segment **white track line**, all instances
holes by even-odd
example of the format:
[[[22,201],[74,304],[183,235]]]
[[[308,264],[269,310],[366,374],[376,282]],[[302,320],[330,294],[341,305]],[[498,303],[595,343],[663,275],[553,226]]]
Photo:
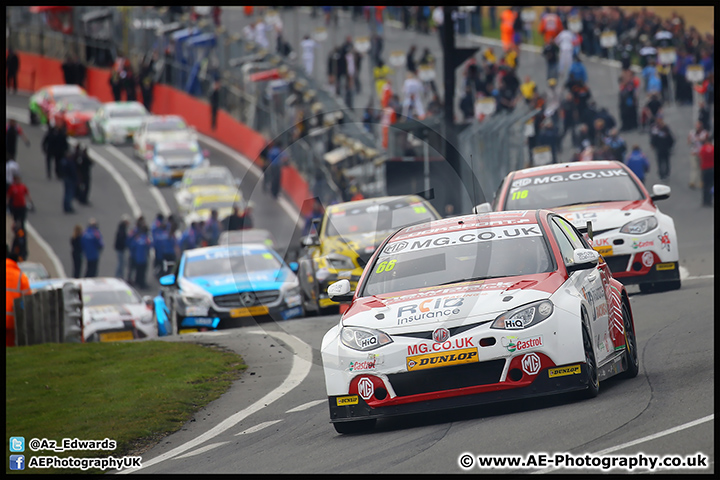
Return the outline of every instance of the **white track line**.
[[[243,155],[221,143],[205,135],[198,133],[198,138],[204,143],[220,151],[237,162],[257,179],[261,179],[262,171],[260,167]],[[296,221],[298,225],[304,225],[304,220],[300,215],[299,210],[290,202],[283,197],[278,197],[277,202],[285,212],[291,220]]]
[[[273,336],[281,340],[289,346],[294,352],[291,370],[287,377],[282,384],[251,405],[227,418],[214,427],[194,439],[152,459],[143,462],[143,467],[126,469],[118,473],[130,473],[175,457],[209,440],[233,427],[252,414],[266,407],[286,394],[302,383],[309,373],[312,366],[312,350],[310,346],[298,338],[283,332],[246,332]]]
[[[247,429],[242,432],[235,434],[235,436],[239,436],[254,433],[272,425],[273,425],[282,421],[282,419],[279,420],[269,421],[261,423]]]
[[[89,155],[94,161],[107,170],[118,184],[122,191],[135,217],[140,216],[142,212],[134,197],[131,189],[126,181],[112,165],[107,160],[92,149],[88,149]],[[6,106],[6,116],[15,119],[20,122],[29,123],[29,115],[27,111],[14,107]],[[73,138],[69,138],[68,143],[74,146],[78,141]]]
[[[29,234],[46,253],[54,267],[57,278],[66,278],[67,276],[61,261],[53,249],[43,238],[35,228],[26,219],[25,225]]]
[[[666,430],[615,446],[596,452],[590,455],[597,456],[606,455],[629,447],[643,443],[675,433],[685,429],[689,428],[714,420],[714,414],[712,414],[707,416]],[[552,467],[546,469],[535,471],[534,474],[541,473],[549,473],[560,469],[563,467]]]
[[[147,173],[133,160],[113,145],[106,145],[105,147],[108,152],[128,167],[144,182],[148,182]],[[169,216],[172,212],[164,197],[156,186],[148,183],[148,187],[151,194],[155,199],[161,211],[165,216]]]
[[[207,445],[198,449],[185,454],[181,455],[175,458],[186,458],[201,454],[220,446],[221,446],[230,442],[226,441],[224,442],[220,442]]]
[[[92,148],[88,148],[88,153],[91,159],[108,171],[120,188],[124,195],[128,204],[132,210],[133,218],[137,218],[143,214],[132,190],[126,180],[109,161]],[[69,137],[68,142],[73,146],[79,141]]]
[[[312,401],[294,408],[287,411],[284,413],[290,413],[302,411],[310,408],[314,406],[328,401],[326,399],[322,399],[320,400]]]

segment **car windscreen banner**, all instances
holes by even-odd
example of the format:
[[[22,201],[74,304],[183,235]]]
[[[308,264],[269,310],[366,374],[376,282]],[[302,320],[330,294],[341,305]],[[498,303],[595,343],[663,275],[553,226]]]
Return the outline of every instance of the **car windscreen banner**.
[[[537,224],[532,225],[492,227],[480,229],[474,232],[453,232],[442,235],[438,235],[394,242],[387,244],[381,253],[381,256],[420,251],[450,246],[476,243],[499,240],[542,236],[542,232]]]
[[[518,188],[530,185],[538,185],[583,180],[589,180],[599,178],[615,178],[621,176],[627,176],[627,172],[622,169],[603,169],[599,170],[591,170],[559,173],[523,178],[514,180],[512,184],[512,188]]]

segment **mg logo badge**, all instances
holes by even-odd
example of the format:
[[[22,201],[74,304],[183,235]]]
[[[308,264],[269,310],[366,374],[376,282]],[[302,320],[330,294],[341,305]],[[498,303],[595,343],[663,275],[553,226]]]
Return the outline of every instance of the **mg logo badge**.
[[[531,375],[536,375],[540,371],[541,365],[541,361],[538,355],[534,353],[530,353],[525,355],[522,360],[522,369],[526,374]]]
[[[365,400],[369,399],[373,396],[374,392],[374,386],[372,382],[368,378],[364,377],[359,381],[358,386],[358,392],[361,397]]]
[[[448,340],[450,335],[449,330],[445,328],[437,328],[433,333],[433,340],[438,343],[442,343]]]
[[[393,254],[399,252],[403,250],[408,246],[408,242],[404,241],[399,241],[401,242],[397,242],[387,245],[384,249],[383,253],[388,254]]]
[[[252,306],[255,303],[256,297],[253,292],[242,292],[244,293],[240,294],[240,299],[243,305],[246,307]]]

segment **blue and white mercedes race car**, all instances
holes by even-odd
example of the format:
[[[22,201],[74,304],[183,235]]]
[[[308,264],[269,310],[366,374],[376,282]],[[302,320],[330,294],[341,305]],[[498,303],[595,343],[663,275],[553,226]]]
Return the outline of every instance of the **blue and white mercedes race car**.
[[[275,320],[285,320],[304,315],[299,283],[295,274],[297,263],[286,264],[277,252],[264,244],[246,244],[242,245],[227,245],[186,250],[176,266],[175,273],[159,278],[162,288],[160,294],[154,298],[155,314],[159,320],[169,319],[174,333],[185,333],[215,329],[228,321],[250,317],[270,317]]]

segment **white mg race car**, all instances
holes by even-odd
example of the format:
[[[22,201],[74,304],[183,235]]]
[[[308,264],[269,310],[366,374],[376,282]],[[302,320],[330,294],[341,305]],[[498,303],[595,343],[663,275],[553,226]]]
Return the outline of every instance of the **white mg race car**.
[[[353,293],[346,278],[329,286],[328,293],[334,301],[352,301],[341,321],[324,336],[321,349],[331,420],[338,433],[350,433],[373,427],[377,418],[576,391],[590,398],[598,394],[600,381],[621,373],[628,377],[636,376],[639,368],[634,323],[629,298],[622,284],[613,278],[604,260],[565,218],[545,209],[461,216],[406,227],[387,238],[372,255]]]
[[[681,287],[678,242],[673,219],[659,210],[654,202],[668,198],[671,187],[654,184],[651,195],[632,172],[624,164],[614,161],[593,161],[548,165],[511,172],[503,181],[494,200],[494,211],[546,208],[561,214],[581,231],[586,229],[587,222],[591,222],[594,237],[592,241],[593,248],[603,255],[614,276],[624,284],[638,284],[642,292],[677,289]]]

